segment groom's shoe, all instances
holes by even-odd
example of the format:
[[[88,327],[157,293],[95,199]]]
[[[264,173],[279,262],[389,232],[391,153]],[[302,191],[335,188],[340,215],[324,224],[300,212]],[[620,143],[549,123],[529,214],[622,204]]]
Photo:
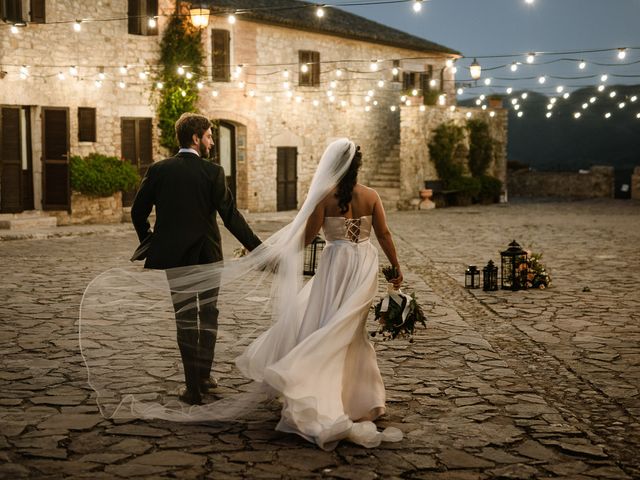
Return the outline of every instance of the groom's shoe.
[[[190,390],[186,387],[183,387],[179,393],[179,400],[185,403],[192,405],[201,405],[202,403],[200,392],[194,392]]]
[[[218,383],[217,379],[212,376],[207,377],[209,378],[205,378],[201,380],[200,388],[200,392],[203,393],[207,393],[209,390],[214,389],[218,387]]]

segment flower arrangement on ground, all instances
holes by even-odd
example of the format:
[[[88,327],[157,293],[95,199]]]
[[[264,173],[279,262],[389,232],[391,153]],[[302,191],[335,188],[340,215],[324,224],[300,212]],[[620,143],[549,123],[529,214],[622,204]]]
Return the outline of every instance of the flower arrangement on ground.
[[[551,284],[551,278],[541,261],[542,255],[541,253],[529,253],[527,260],[527,267],[528,271],[527,276],[527,288],[537,288],[541,289],[548,288]]]
[[[414,294],[409,295],[404,293],[399,289],[396,290],[391,283],[389,283],[387,293],[374,307],[376,321],[380,324],[377,331],[371,333],[372,336],[381,335],[383,340],[387,340],[399,338],[408,338],[411,343],[413,340],[413,334],[417,324],[421,324],[426,327],[426,317],[422,309],[418,304]],[[398,276],[398,272],[396,268],[392,266],[388,266],[381,269],[388,283]]]

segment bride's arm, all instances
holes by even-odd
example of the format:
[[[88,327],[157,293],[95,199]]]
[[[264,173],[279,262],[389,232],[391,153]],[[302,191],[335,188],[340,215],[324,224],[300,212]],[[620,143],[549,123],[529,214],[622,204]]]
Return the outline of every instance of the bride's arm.
[[[305,233],[305,246],[309,245],[317,235],[321,228],[324,220],[324,205],[321,201],[316,207],[313,212],[308,219],[306,224]]]
[[[382,249],[392,266],[395,266],[398,272],[399,276],[391,281],[395,287],[399,287],[403,281],[403,277],[397,257],[396,251],[392,236],[387,224],[385,212],[379,195],[375,192],[376,198],[373,211],[372,220],[372,225],[379,243]]]

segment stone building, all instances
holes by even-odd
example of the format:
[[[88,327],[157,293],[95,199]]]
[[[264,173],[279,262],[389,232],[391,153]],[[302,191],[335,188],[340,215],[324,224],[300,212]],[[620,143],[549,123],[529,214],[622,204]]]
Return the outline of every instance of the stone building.
[[[401,111],[417,112],[424,100],[438,96],[438,105],[426,107],[446,114],[455,102],[455,62],[459,52],[337,9],[325,8],[321,19],[315,7],[292,0],[215,0],[209,22],[202,32],[206,73],[198,99],[198,111],[219,122],[218,155],[242,209],[264,212],[299,208],[325,145],[335,137],[348,136],[360,145],[364,153],[363,179],[379,187],[387,205],[417,195],[416,185],[405,185],[400,178],[401,152],[414,163],[427,161],[407,150],[410,139],[401,139]],[[62,211],[70,209],[68,156],[96,152],[119,156],[137,165],[142,173],[148,164],[170,154],[160,147],[152,81],[158,65],[160,37],[171,13],[188,11],[188,1],[178,9],[174,0],[0,0],[4,22],[0,24],[0,168],[0,205],[2,213],[29,210]],[[124,195],[125,206],[132,196]],[[228,21],[233,12],[236,22]]]

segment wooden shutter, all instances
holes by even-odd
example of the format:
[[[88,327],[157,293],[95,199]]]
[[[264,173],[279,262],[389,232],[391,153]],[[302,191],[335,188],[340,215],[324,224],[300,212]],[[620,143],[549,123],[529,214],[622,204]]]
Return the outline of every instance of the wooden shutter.
[[[152,154],[152,145],[153,141],[152,130],[152,118],[123,118],[121,121],[121,154],[124,159],[132,164],[138,171],[141,176],[145,174],[148,167],[153,161]],[[123,192],[123,206],[129,206],[132,204],[137,188],[134,187],[131,191]]]
[[[400,60],[393,60],[393,67],[398,69],[399,71],[400,67]],[[399,72],[398,75],[394,75],[393,77],[393,81],[396,82],[400,82],[401,77],[400,76]]]
[[[46,23],[45,12],[45,0],[31,0],[30,9],[30,17],[32,23]]]
[[[312,65],[310,65],[311,78],[311,82],[312,86],[320,86],[320,53],[314,50],[311,54],[311,59]]]
[[[151,36],[159,34],[158,33],[157,21],[155,27],[150,27],[148,24],[148,19],[152,17],[158,17],[158,0],[146,0],[145,18],[141,18],[141,29],[145,35]]]
[[[25,21],[23,14],[22,4],[22,0],[0,0],[0,4],[2,7],[2,19],[10,23],[21,23]]]
[[[219,81],[228,82],[230,79],[230,33],[228,30],[218,29],[212,29],[212,77],[213,81]]]
[[[68,109],[47,107],[43,109],[43,208],[47,210],[70,209],[70,193],[68,159],[69,144]]]
[[[22,211],[22,168],[21,145],[20,112],[20,107],[3,107],[0,111],[0,212],[14,213]]]
[[[128,0],[128,33],[131,34],[141,35],[142,33],[141,24],[142,26],[141,19],[142,12],[141,9],[141,0]]]
[[[299,86],[318,86],[320,81],[320,66],[319,62],[320,58],[319,52],[299,50]],[[301,68],[303,64],[307,64],[308,68],[307,72],[302,72]]]
[[[140,118],[138,121],[138,132],[139,137],[138,141],[139,149],[139,172],[141,176],[145,174],[148,167],[152,162],[152,118]]]
[[[78,141],[83,142],[96,142],[96,109],[87,107],[78,107]]]

